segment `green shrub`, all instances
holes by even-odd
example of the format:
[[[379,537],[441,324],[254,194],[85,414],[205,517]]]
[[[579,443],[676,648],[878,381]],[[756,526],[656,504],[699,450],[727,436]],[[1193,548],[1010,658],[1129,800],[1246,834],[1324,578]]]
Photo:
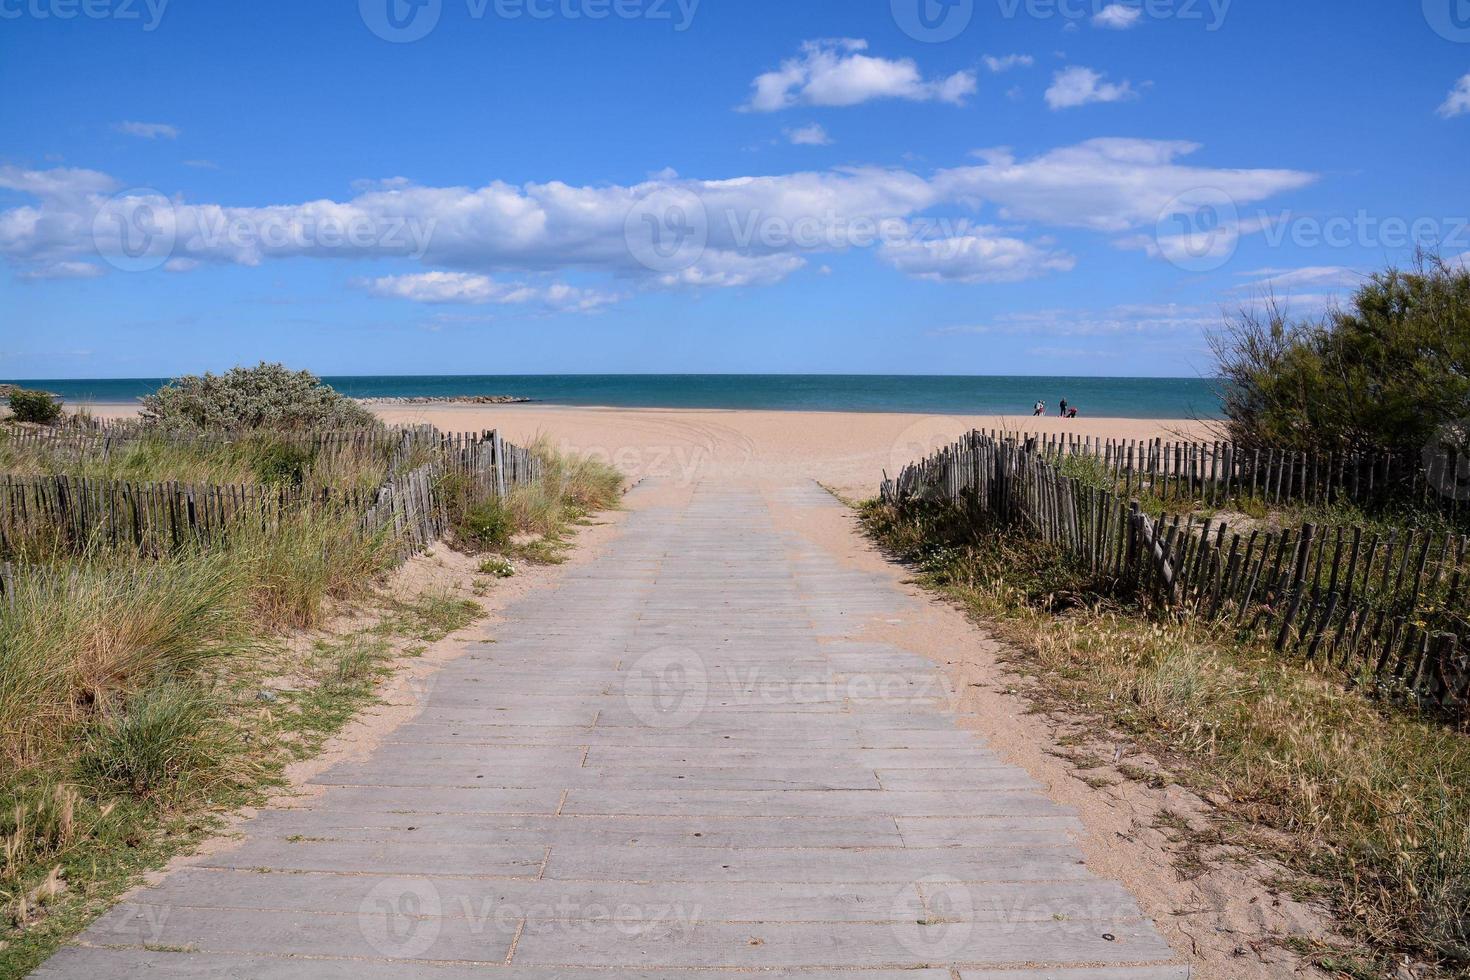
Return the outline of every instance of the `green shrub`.
[[[1391,269],[1375,276],[1359,289],[1348,307],[1330,310],[1321,320],[1291,321],[1273,304],[1265,314],[1243,313],[1212,339],[1218,363],[1228,435],[1240,445],[1315,451],[1383,451],[1417,454],[1426,446],[1448,439],[1466,450],[1466,420],[1470,418],[1470,270],[1423,258],[1414,272]]]
[[[354,401],[343,396],[308,371],[292,372],[282,365],[263,363],[254,368],[235,368],[222,375],[207,374],[178,378],[143,400],[143,418],[148,422],[170,428],[213,430],[271,429],[299,431],[321,429],[367,429],[381,425],[373,414]]]
[[[16,389],[9,395],[9,404],[14,420],[21,422],[51,425],[58,421],[62,414],[62,405],[60,400],[46,392],[21,389]]]

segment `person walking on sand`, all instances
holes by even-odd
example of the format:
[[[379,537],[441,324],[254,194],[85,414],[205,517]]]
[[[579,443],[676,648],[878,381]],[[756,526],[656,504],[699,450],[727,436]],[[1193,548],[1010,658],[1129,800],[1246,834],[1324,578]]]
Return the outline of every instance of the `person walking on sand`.
[[[1046,404],[1042,401],[1038,400],[1035,404],[1033,413],[1034,417],[1044,416],[1046,409]]]
[[[1059,417],[1067,418],[1068,404],[1067,399],[1062,399],[1060,403],[1060,408]]]

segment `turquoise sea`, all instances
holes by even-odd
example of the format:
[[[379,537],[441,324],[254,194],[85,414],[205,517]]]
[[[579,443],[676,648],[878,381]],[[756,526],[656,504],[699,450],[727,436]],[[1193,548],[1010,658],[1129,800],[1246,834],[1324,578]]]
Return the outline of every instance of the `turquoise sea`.
[[[1063,398],[1077,407],[1081,416],[1143,418],[1212,418],[1220,413],[1216,382],[1208,379],[826,375],[531,375],[522,376],[428,376],[328,377],[323,379],[343,393],[356,397],[439,397],[511,394],[554,405],[634,407],[1028,415],[1037,399],[1045,401],[1052,415]],[[51,391],[74,403],[126,403],[156,390],[167,379],[109,379],[91,380],[17,379],[16,383]]]

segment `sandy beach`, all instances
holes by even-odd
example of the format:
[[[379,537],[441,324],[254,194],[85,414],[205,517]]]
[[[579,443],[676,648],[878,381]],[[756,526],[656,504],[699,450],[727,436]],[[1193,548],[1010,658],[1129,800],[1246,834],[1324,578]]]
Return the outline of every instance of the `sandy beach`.
[[[543,405],[486,405],[462,403],[437,403],[426,405],[373,405],[373,410],[389,423],[429,423],[445,431],[473,431],[496,428],[520,444],[544,435],[563,451],[594,455],[611,461],[635,481],[646,478],[673,479],[689,485],[705,478],[738,479],[757,484],[812,479],[854,498],[874,495],[885,471],[893,476],[904,465],[950,443],[972,429],[1004,428],[1047,433],[1065,432],[1097,439],[1141,439],[1201,434],[1206,425],[1192,420],[1158,420],[1008,416],[719,410],[596,408]],[[138,411],[134,405],[98,405],[92,410],[100,417],[126,417]]]

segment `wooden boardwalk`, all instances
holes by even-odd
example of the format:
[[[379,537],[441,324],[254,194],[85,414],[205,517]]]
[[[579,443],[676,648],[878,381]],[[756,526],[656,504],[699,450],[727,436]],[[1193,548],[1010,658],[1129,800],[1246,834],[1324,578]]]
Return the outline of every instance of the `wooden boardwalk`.
[[[105,916],[36,975],[50,980],[200,977],[284,980],[554,980],[712,978],[750,970],[777,976],[882,980],[1180,980],[1189,976],[1122,886],[1092,876],[1070,839],[1077,820],[958,725],[943,676],[927,659],[850,635],[873,616],[900,618],[909,600],[883,579],[853,571],[776,529],[764,493],[731,485],[702,485],[682,504],[638,503],[608,552],[517,607],[496,637],[439,672],[420,715],[388,736],[368,760],[340,765],[320,777],[321,795],[250,820],[241,843],[190,861]],[[791,487],[782,499],[801,507],[837,506],[817,487]]]

